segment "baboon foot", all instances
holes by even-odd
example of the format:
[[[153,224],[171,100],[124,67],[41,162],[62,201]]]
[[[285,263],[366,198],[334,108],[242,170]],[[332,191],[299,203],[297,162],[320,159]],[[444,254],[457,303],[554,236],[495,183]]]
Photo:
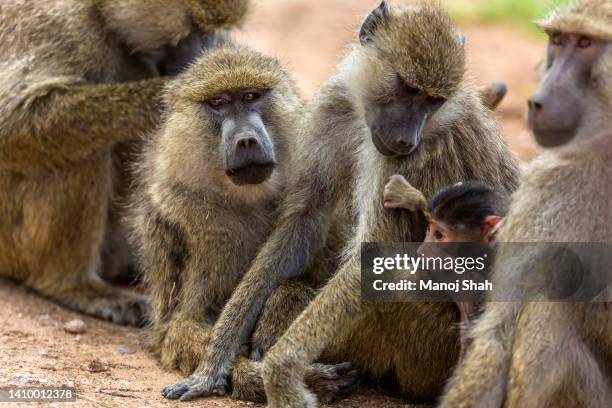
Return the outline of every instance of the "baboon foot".
[[[113,298],[101,298],[95,299],[84,305],[82,312],[121,325],[126,325],[143,326],[146,322],[148,317],[149,305],[148,301],[146,297],[138,294],[124,291],[120,291]]]
[[[47,294],[52,298],[72,309],[85,314],[107,320],[117,324],[126,325],[143,326],[146,322],[148,317],[149,305],[147,297],[130,291],[118,289],[105,284],[96,282],[88,285],[74,287],[69,292],[63,291],[62,295],[54,294]]]

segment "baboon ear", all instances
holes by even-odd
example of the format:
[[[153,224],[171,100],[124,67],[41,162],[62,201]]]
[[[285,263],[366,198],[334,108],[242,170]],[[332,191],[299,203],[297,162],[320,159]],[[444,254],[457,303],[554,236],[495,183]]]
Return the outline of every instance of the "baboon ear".
[[[462,47],[464,47],[466,42],[466,38],[465,35],[461,34],[458,34],[457,36],[457,40]]]
[[[381,4],[369,14],[362,25],[359,35],[360,43],[363,45],[367,45],[373,41],[373,36],[375,32],[379,25],[388,19],[389,15],[389,11],[388,6],[386,0],[383,0]]]

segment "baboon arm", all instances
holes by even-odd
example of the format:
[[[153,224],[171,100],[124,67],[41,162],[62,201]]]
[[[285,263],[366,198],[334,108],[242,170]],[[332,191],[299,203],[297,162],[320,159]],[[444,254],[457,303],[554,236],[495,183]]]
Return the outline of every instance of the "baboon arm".
[[[286,208],[276,228],[233,293],[231,299],[225,306],[215,325],[211,342],[208,351],[208,370],[215,373],[230,369],[240,346],[251,333],[266,301],[279,282],[298,276],[304,273],[318,247],[320,238],[324,233],[332,205],[332,198],[328,191],[319,190],[310,192],[308,201],[300,199],[298,206],[291,204],[292,208]],[[289,196],[286,202],[291,203],[294,197]]]
[[[310,363],[319,357],[327,345],[331,343],[341,327],[346,327],[358,314],[361,307],[360,288],[360,270],[359,253],[357,252],[341,267],[339,271],[322,290],[321,292],[298,317],[285,333],[269,351],[264,360],[264,381],[270,406],[279,407],[284,405],[280,399],[285,392],[291,392],[302,388],[302,384],[286,383],[298,378],[303,382],[303,376]]]
[[[118,142],[128,140],[150,129],[155,123],[159,115],[159,108],[162,88],[166,80],[161,77],[143,81],[114,84],[99,84],[93,85],[56,82],[51,81],[47,84],[35,85],[13,106],[5,107],[4,112],[0,112],[0,161],[3,166],[23,167],[27,168],[38,165],[46,165],[51,166],[85,159],[99,151],[110,148]]]

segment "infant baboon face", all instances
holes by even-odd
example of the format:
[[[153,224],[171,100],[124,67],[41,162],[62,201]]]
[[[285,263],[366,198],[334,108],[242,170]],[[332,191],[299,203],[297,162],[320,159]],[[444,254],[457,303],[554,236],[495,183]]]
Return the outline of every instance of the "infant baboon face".
[[[206,107],[220,125],[221,133],[221,148],[226,176],[236,185],[248,185],[264,183],[271,175],[276,165],[276,157],[274,145],[262,118],[268,97],[268,90],[262,89],[247,89],[218,94],[206,100]]]

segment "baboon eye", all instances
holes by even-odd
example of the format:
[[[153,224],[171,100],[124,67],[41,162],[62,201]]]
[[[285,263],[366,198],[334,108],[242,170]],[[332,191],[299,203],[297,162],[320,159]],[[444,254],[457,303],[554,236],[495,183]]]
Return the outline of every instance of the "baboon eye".
[[[403,83],[403,88],[408,94],[412,94],[415,95],[420,93],[420,89],[414,87],[406,83]]]
[[[578,46],[580,48],[588,48],[593,45],[593,40],[590,38],[586,37],[582,37],[579,39]]]
[[[426,99],[427,102],[433,105],[440,105],[446,102],[446,100],[444,97],[428,96]]]
[[[207,103],[210,107],[214,109],[218,109],[225,105],[229,104],[230,103],[229,99],[226,98],[221,96],[217,96],[210,98],[207,102]]]
[[[438,241],[442,241],[444,239],[444,235],[439,231],[435,231],[434,234],[434,238]]]
[[[244,102],[252,102],[260,98],[261,96],[261,94],[256,92],[248,92],[244,94],[243,99]]]
[[[550,37],[550,42],[555,45],[558,46],[562,45],[562,36],[560,33],[556,32],[557,33],[553,33]]]

